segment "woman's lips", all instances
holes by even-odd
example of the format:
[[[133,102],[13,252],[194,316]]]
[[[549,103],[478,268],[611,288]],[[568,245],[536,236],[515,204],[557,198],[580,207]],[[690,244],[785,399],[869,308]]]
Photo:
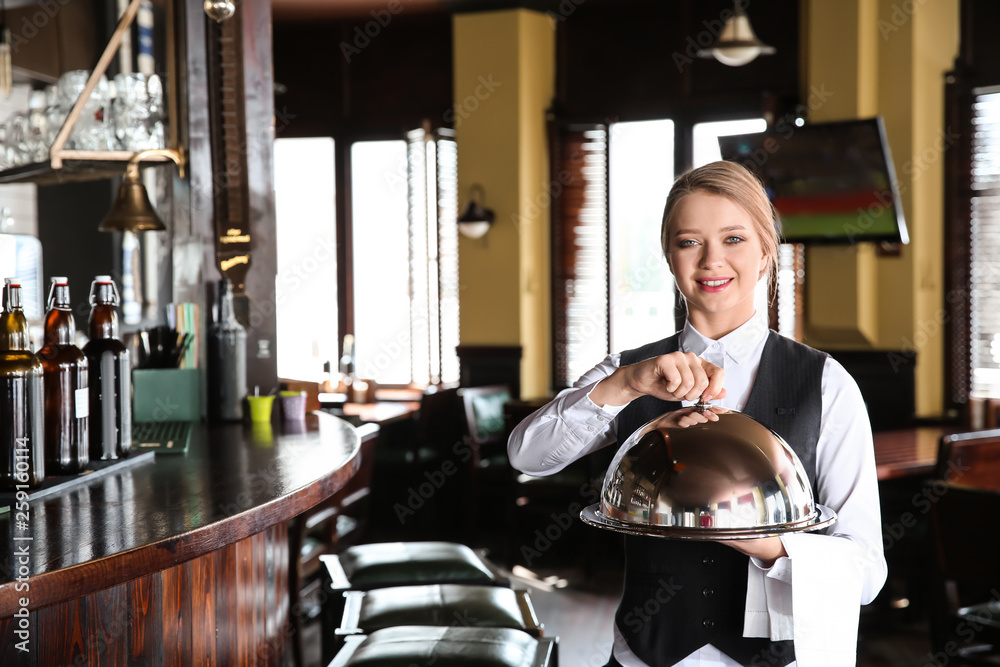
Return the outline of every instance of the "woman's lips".
[[[702,279],[696,280],[702,291],[711,292],[720,292],[727,288],[730,283],[732,282],[733,278],[714,278],[710,279]]]

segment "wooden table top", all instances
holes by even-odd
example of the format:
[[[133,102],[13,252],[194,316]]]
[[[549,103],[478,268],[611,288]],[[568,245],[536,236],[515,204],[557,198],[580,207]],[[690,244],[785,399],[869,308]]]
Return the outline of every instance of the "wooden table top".
[[[6,536],[7,548],[0,550],[0,618],[11,615],[18,607],[18,597],[29,597],[29,609],[36,609],[170,567],[254,535],[271,526],[290,519],[332,495],[348,481],[357,468],[360,442],[355,429],[342,419],[318,412],[310,414],[301,428],[283,426],[276,421],[272,427],[241,424],[197,427],[186,454],[158,455],[149,463],[140,463],[76,485],[63,492],[31,502],[27,518],[14,510],[0,515],[0,535]],[[16,590],[22,565],[14,550],[27,548],[26,578],[30,593]],[[16,524],[26,518],[27,530]]]
[[[878,431],[873,434],[875,458],[878,479],[883,480],[907,476],[930,474],[936,466],[940,438],[946,434],[958,431],[958,427],[926,426],[892,431]]]

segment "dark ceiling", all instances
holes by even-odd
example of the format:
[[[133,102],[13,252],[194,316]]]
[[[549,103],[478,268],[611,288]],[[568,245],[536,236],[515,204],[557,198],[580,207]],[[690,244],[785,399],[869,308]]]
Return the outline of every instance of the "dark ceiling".
[[[518,2],[517,0],[272,0],[272,15],[277,20],[301,20],[325,18],[332,19],[375,17],[379,13],[388,11],[395,14],[404,11],[408,13],[418,13],[486,11],[521,7],[543,11],[548,10],[558,10],[560,2],[571,5],[581,4],[584,0],[530,0]],[[597,0],[586,0],[593,3]]]

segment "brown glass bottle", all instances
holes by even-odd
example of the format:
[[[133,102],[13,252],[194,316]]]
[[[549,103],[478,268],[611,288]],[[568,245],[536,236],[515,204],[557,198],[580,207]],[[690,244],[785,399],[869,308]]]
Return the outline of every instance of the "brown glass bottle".
[[[119,299],[117,289],[110,276],[102,275],[95,278],[90,292],[89,340],[84,349],[89,368],[89,444],[91,461],[119,459],[128,455],[131,447],[131,372],[129,351],[120,339],[118,307]]]
[[[45,411],[45,462],[47,474],[70,474],[85,468],[89,462],[88,416],[89,412],[88,365],[85,355],[75,344],[75,326],[67,278],[53,276],[50,288],[44,330],[44,346],[38,352],[44,371]]]
[[[21,307],[20,280],[8,277],[5,282],[3,298],[4,311],[0,318],[0,490],[13,491],[40,485],[45,478],[43,421],[43,370],[40,361],[30,350],[27,323]]]

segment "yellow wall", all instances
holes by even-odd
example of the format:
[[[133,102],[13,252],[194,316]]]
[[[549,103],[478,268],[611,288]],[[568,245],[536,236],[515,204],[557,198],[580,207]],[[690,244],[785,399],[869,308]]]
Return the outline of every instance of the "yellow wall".
[[[948,135],[943,131],[944,75],[951,67],[958,48],[958,0],[904,3],[893,0],[809,0],[805,5],[806,76],[803,97],[823,101],[809,107],[811,122],[880,116],[884,117],[911,241],[898,256],[879,257],[871,243],[848,247],[813,247],[807,251],[807,343],[826,349],[874,349],[917,354],[917,415],[922,417],[937,416],[943,412],[943,333],[941,324],[943,297],[943,147]]]
[[[523,347],[521,380],[522,396],[543,396],[549,392],[550,358],[550,286],[548,165],[545,120],[554,92],[554,24],[544,15],[526,10],[507,10],[454,16],[454,87],[456,136],[458,148],[460,209],[465,205],[471,184],[480,183],[486,191],[486,205],[496,213],[496,223],[482,240],[461,239],[459,249],[461,315],[460,334],[462,345],[519,344]]]

